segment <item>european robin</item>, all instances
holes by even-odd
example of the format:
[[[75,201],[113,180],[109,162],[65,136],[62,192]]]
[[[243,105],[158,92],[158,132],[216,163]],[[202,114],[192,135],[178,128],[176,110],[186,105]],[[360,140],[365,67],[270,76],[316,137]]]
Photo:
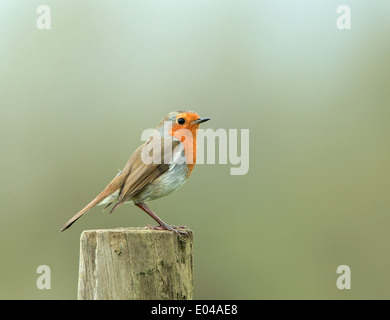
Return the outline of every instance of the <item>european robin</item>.
[[[195,112],[174,111],[164,117],[146,142],[135,150],[125,166],[100,194],[73,217],[62,227],[61,231],[66,230],[87,211],[96,206],[103,205],[107,207],[114,203],[110,213],[123,203],[133,203],[144,211],[160,225],[148,227],[158,230],[170,230],[179,234],[178,227],[166,224],[144,203],[165,196],[176,190],[185,183],[193,171],[196,161],[196,142],[197,130],[200,124],[211,119],[209,118],[202,118]],[[153,161],[150,157],[150,151],[153,151]]]

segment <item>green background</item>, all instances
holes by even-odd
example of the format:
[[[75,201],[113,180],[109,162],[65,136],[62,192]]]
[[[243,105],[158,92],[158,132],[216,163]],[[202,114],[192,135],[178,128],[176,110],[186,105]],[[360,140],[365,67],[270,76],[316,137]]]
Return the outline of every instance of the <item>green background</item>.
[[[134,205],[121,206],[112,216],[95,207],[65,233],[58,232],[61,226],[105,187],[141,142],[142,130],[156,126],[162,117],[175,109],[190,109],[213,119],[202,128],[250,129],[250,169],[246,176],[230,176],[230,165],[203,164],[196,167],[190,179],[178,192],[149,204],[167,223],[190,226],[195,236],[195,299],[386,299],[390,297],[390,196],[390,125],[390,36],[389,1],[212,0],[66,1],[0,0],[0,150],[1,204],[0,227],[0,299],[75,299],[77,295],[79,236],[84,229],[143,226],[153,221]],[[338,30],[336,7],[349,4],[352,12],[352,30]],[[51,7],[52,30],[38,30],[36,8],[43,3]],[[352,273],[352,290],[338,290],[336,268],[344,264],[350,266]],[[36,268],[43,263],[51,268],[51,290],[38,290]]]

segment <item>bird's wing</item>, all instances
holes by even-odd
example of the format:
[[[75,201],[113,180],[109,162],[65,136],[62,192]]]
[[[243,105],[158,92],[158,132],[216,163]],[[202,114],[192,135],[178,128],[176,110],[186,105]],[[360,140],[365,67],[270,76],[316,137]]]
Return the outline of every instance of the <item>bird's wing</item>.
[[[172,155],[175,149],[181,142],[172,139],[172,143],[163,143],[167,141],[167,139],[152,137],[147,142],[139,147],[133,154],[128,161],[125,167],[107,186],[100,194],[74,216],[62,227],[61,232],[68,228],[86,212],[97,205],[102,204],[102,201],[115,194],[119,194],[118,200],[110,212],[111,213],[122,203],[127,201],[134,195],[142,190],[143,188],[169,169],[171,165],[172,161],[159,161],[162,163],[155,163],[147,164],[143,161],[141,156],[144,148],[146,146],[151,150],[160,148],[161,159],[164,159],[164,156],[168,155]],[[112,203],[108,202],[106,208]]]
[[[173,161],[168,161],[168,157],[164,162],[164,156],[168,154],[173,155],[174,151],[180,142],[176,140],[171,140],[172,143],[164,143],[166,139],[154,137],[136,150],[126,165],[123,171],[126,177],[126,180],[115,205],[110,212],[111,213],[122,203],[128,201],[133,196],[142,190],[146,186],[167,171],[168,171]],[[161,163],[152,163],[148,164],[144,162],[141,156],[144,147],[148,147],[147,150],[156,150],[152,148],[156,142],[158,145],[156,149],[157,151],[160,147]]]

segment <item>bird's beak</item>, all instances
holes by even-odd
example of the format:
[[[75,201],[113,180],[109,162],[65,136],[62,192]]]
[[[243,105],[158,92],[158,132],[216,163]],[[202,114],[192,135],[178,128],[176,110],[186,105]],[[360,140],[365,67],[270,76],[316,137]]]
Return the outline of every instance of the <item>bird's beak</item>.
[[[191,122],[193,124],[199,124],[207,121],[211,119],[209,118],[199,118]]]

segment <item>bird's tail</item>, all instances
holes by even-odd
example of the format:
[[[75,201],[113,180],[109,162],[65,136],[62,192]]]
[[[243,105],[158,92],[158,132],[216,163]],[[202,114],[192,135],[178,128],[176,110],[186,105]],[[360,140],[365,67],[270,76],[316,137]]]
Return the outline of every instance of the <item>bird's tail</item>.
[[[61,229],[61,231],[63,231],[67,229],[85,213],[89,210],[97,205],[105,199],[114,193],[118,191],[119,190],[115,190],[113,191],[109,186],[105,189],[93,200],[80,211],[67,222]]]

